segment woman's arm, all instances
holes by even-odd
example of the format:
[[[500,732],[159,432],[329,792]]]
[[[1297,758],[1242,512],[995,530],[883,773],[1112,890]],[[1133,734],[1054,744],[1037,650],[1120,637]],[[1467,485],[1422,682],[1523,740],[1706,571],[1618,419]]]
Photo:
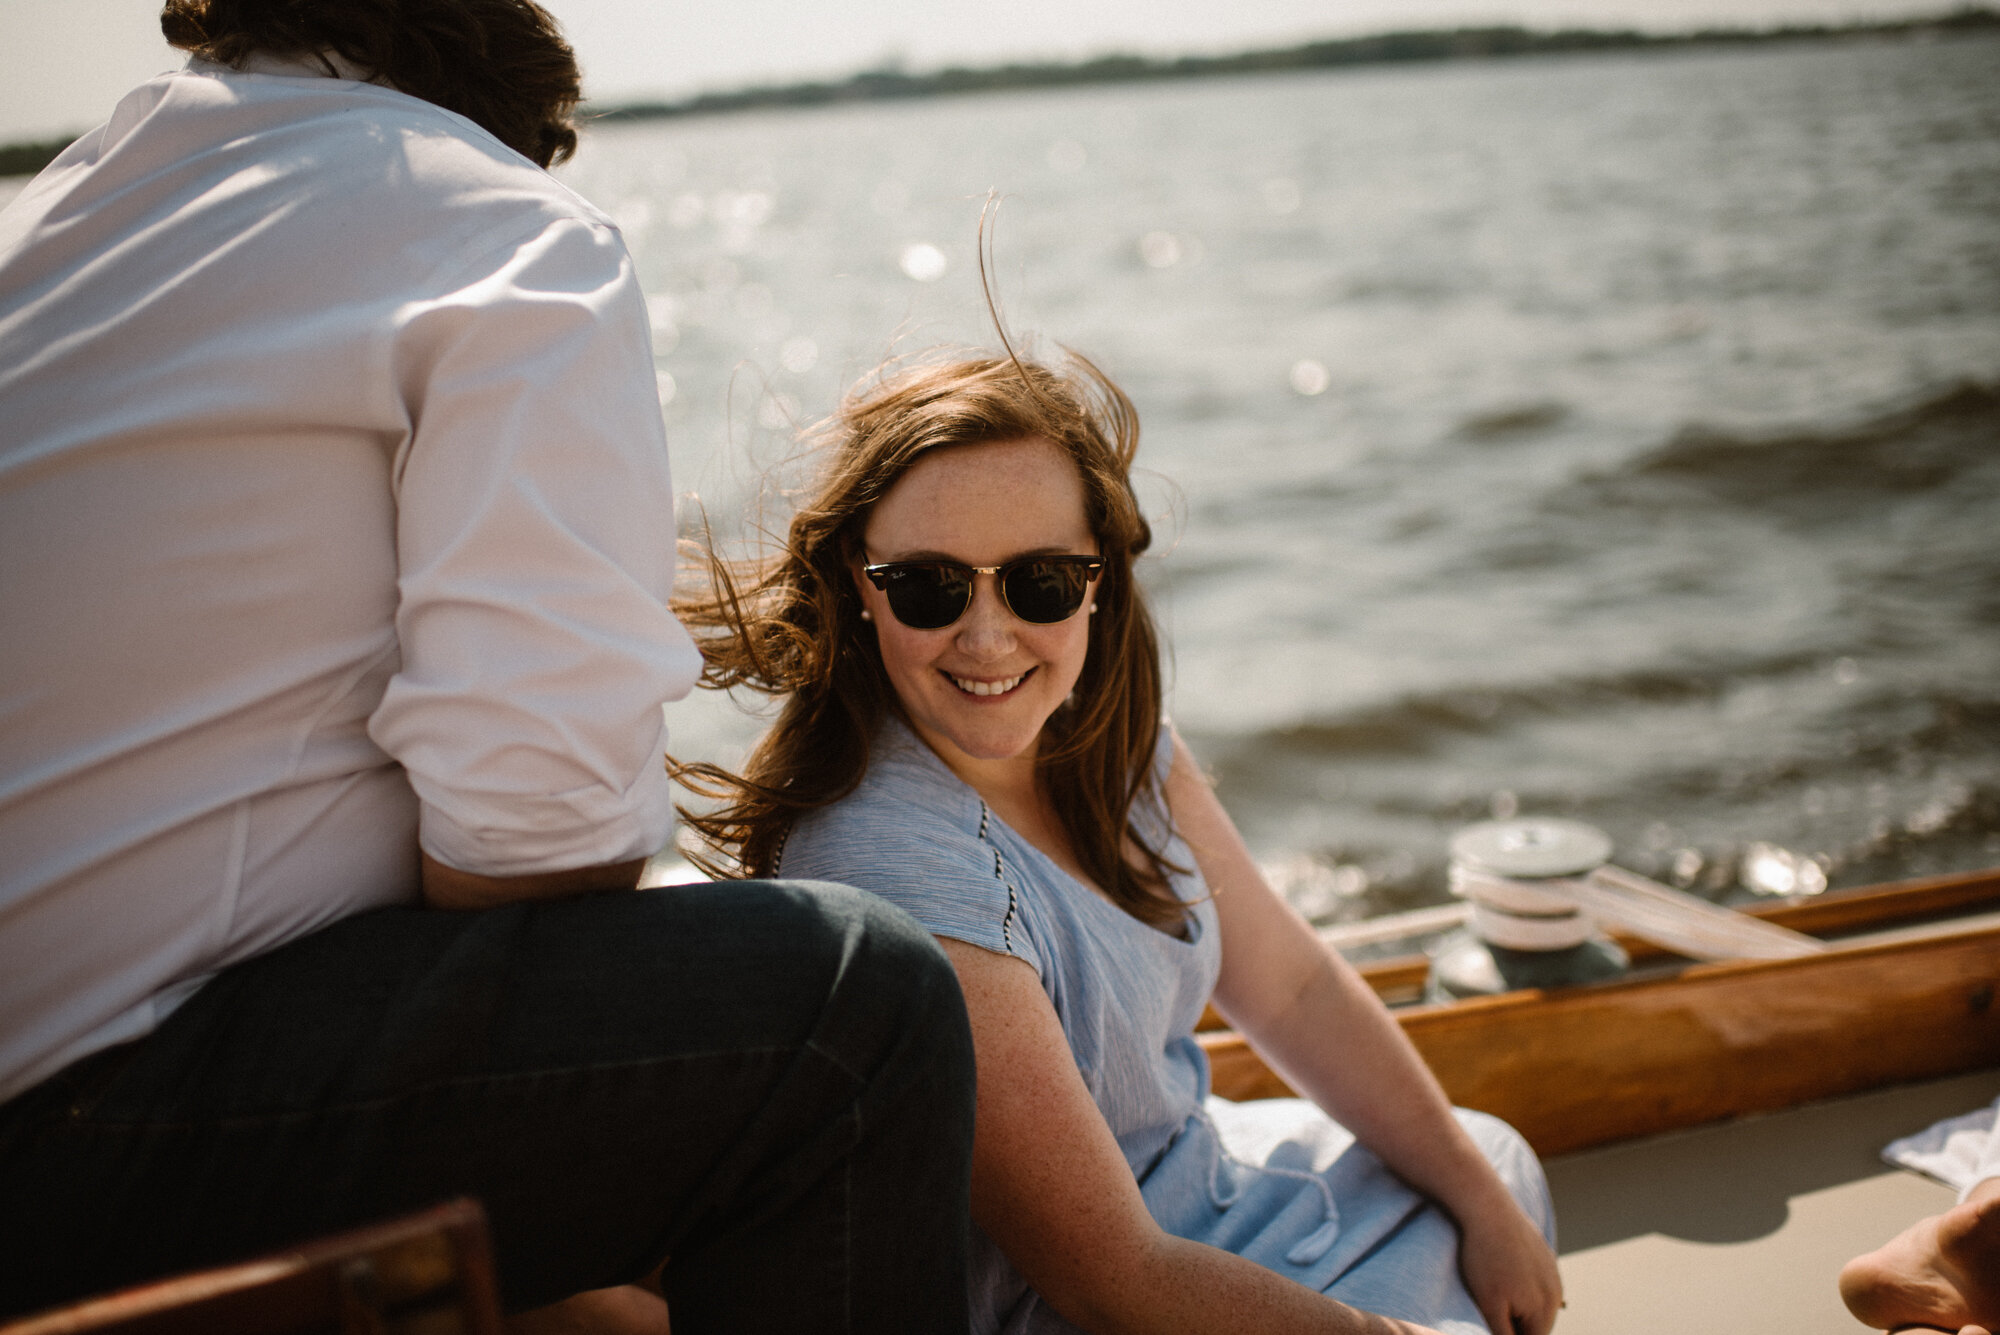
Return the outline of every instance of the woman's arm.
[[[941,937],[958,974],[971,1022],[978,1069],[977,1115],[971,1188],[973,1217],[1043,1297],[1070,1322],[1093,1332],[1326,1332],[1330,1335],[1435,1335],[1422,1328],[1347,1307],[1239,1256],[1164,1233],[1152,1219],[1122,1153],[1079,1074],[1054,1009],[1030,964]]]
[[[1460,1225],[1460,1266],[1470,1292],[1496,1335],[1543,1335],[1552,1327],[1562,1291],[1555,1260],[1541,1236],[1454,1117],[1440,1087],[1397,1024],[1354,968],[1322,942],[1302,918],[1271,889],[1184,744],[1177,736],[1165,793],[1172,817],[1216,899],[1223,955],[1214,1004],[1288,1082],[1350,1130],[1404,1180],[1443,1206]]]

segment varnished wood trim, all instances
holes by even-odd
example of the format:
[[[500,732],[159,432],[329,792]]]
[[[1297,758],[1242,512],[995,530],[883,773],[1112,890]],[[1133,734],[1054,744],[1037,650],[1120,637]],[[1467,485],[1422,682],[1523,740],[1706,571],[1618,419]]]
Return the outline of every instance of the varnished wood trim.
[[[1808,900],[1754,906],[1746,912],[1776,924],[1813,935],[1828,936],[1909,922],[1925,917],[1958,912],[2000,902],[2000,869],[1986,869],[1833,892]]]
[[[1558,1153],[1879,1086],[2000,1064],[2000,928],[1938,939],[1844,948],[1802,959],[1694,964],[1668,977],[1620,981],[1556,992],[1531,991],[1402,1011],[1399,1020],[1455,1103],[1495,1113],[1515,1125],[1542,1154]],[[1290,1092],[1238,1035],[1204,1035],[1218,1093],[1234,1098],[1282,1096]]]
[[[318,1240],[255,1261],[169,1278],[10,1322],[0,1320],[0,1335],[268,1335],[274,1332],[354,1330],[452,1332],[462,1335],[500,1335],[502,1321],[483,1211],[475,1201],[461,1198],[408,1217]]]
[[[1825,937],[1898,925],[2000,903],[2000,869],[1988,869],[1837,891],[1810,900],[1753,905],[1741,910],[1747,914],[1794,930]],[[1429,957],[1414,953],[1359,964],[1361,975],[1385,1001],[1400,1005],[1417,999],[1426,981]],[[1677,959],[1672,951],[1635,937],[1613,934],[1637,965]],[[1228,1024],[1210,1007],[1197,1027],[1202,1031],[1226,1030]]]

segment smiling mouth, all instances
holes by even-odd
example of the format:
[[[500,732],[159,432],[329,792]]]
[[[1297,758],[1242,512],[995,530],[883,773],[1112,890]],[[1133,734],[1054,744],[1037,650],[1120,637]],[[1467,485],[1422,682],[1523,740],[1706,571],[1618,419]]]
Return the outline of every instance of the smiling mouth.
[[[975,696],[988,697],[1004,695],[1020,685],[1035,670],[1031,668],[1028,672],[1012,677],[995,681],[979,681],[945,674],[961,692]]]

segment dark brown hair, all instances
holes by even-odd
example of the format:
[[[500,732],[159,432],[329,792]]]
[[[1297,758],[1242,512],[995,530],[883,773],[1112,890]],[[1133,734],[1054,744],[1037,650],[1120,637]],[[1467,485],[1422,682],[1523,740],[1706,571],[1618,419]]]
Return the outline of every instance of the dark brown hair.
[[[168,43],[203,59],[237,68],[256,51],[288,59],[335,53],[403,91],[467,117],[543,168],[563,160],[575,151],[576,135],[571,116],[582,94],[575,57],[552,16],[531,0],[166,0],[160,23]]]
[[[1052,441],[1072,460],[1084,483],[1087,519],[1106,565],[1097,585],[1086,661],[1069,704],[1044,724],[1036,771],[1084,870],[1120,907],[1155,927],[1179,922],[1185,910],[1166,883],[1170,864],[1133,829],[1134,803],[1159,798],[1151,766],[1162,716],[1158,639],[1132,566],[1152,538],[1129,481],[1138,439],[1137,413],[1124,393],[1088,360],[1072,354],[1062,369],[1002,354],[951,355],[913,365],[889,365],[854,391],[816,432],[822,468],[791,521],[782,548],[763,560],[726,561],[706,542],[692,544],[698,588],[673,604],[703,650],[705,687],[745,687],[784,699],[781,711],[738,775],[707,764],[669,765],[683,785],[726,804],[712,813],[681,812],[688,825],[719,857],[693,855],[710,874],[773,875],[791,825],[800,813],[833,803],[854,789],[868,766],[870,741],[887,714],[899,708],[850,570],[871,510],[920,457],[935,449],[1038,437]]]

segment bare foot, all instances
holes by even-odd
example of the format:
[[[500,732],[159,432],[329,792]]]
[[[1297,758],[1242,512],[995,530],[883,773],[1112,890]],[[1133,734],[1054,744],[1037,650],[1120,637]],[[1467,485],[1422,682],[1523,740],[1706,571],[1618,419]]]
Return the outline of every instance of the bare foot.
[[[1875,1251],[1850,1261],[1840,1275],[1841,1295],[1855,1317],[1872,1328],[1887,1330],[1913,1326],[1957,1332],[1968,1326],[1991,1328],[2000,1325],[2000,1179],[1990,1179],[1978,1185],[1966,1201],[1943,1214],[1923,1219]]]
[[[670,1335],[668,1308],[662,1297],[635,1284],[584,1292],[560,1302],[512,1316],[504,1322],[508,1335]]]

